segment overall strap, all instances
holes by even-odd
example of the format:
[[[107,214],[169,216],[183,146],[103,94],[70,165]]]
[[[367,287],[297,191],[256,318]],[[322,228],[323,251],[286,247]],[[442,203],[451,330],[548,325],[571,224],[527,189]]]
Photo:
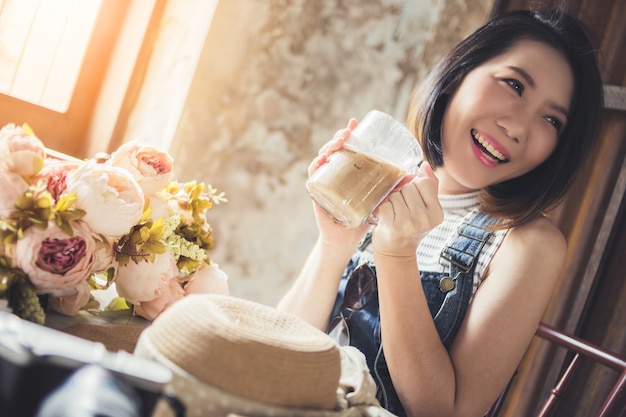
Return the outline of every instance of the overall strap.
[[[496,219],[476,209],[467,215],[463,222],[458,228],[456,236],[452,242],[442,250],[441,257],[450,263],[450,275],[442,278],[440,286],[449,285],[448,291],[440,309],[434,317],[434,321],[444,345],[449,348],[464,318],[473,294],[474,277],[473,277],[477,259],[482,249],[492,233],[488,226],[496,222]]]

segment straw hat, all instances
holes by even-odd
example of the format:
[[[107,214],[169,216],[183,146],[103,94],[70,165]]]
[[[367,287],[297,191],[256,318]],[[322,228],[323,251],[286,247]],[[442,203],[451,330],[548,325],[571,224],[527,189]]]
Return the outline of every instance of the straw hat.
[[[136,355],[147,357],[162,363],[174,372],[171,388],[187,407],[188,415],[214,416],[230,414],[291,416],[301,415],[293,410],[319,410],[319,415],[332,415],[337,403],[337,392],[341,371],[341,359],[340,348],[329,336],[295,316],[260,304],[230,296],[210,294],[194,294],[181,299],[158,317],[141,335],[135,350]]]

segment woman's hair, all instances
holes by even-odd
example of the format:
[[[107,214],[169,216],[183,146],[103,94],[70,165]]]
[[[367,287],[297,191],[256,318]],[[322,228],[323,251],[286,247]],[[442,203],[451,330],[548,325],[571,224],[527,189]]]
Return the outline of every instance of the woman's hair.
[[[511,227],[523,224],[535,218],[561,201],[593,147],[602,118],[603,94],[602,83],[594,50],[582,24],[576,19],[561,11],[537,12],[521,10],[507,13],[494,17],[451,50],[431,73],[422,90],[421,103],[409,117],[409,126],[414,127],[428,161],[433,167],[442,166],[443,162],[440,130],[449,95],[457,88],[468,73],[485,62],[504,53],[521,40],[535,40],[553,47],[565,56],[574,75],[574,88],[566,126],[560,135],[555,150],[542,164],[522,176],[487,187],[481,195],[482,210],[499,218],[508,220],[506,226]]]

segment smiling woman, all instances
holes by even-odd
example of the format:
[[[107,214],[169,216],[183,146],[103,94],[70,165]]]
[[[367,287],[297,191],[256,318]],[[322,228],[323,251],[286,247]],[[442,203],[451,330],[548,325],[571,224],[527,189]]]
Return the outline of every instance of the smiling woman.
[[[602,81],[592,47],[580,21],[558,10],[512,12],[495,16],[450,51],[414,98],[416,111],[407,119],[424,151],[425,160],[415,178],[392,192],[374,212],[379,222],[348,229],[333,221],[320,207],[314,205],[319,237],[296,282],[278,305],[324,329],[341,318],[340,338],[363,352],[378,389],[377,396],[383,406],[398,416],[482,416],[500,393],[524,355],[561,272],[566,254],[566,238],[544,212],[558,203],[596,141],[602,108]],[[352,119],[347,128],[339,130],[309,165],[309,176],[325,164],[333,153],[340,151],[358,126]],[[365,288],[375,288],[359,306],[345,300],[363,299]]]

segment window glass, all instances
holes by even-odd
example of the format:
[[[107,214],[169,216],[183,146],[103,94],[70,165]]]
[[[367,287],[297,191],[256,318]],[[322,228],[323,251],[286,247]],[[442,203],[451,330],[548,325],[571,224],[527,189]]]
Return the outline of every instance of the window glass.
[[[67,109],[75,87],[87,46],[91,36],[102,0],[0,0],[0,92],[58,112],[64,113]]]

